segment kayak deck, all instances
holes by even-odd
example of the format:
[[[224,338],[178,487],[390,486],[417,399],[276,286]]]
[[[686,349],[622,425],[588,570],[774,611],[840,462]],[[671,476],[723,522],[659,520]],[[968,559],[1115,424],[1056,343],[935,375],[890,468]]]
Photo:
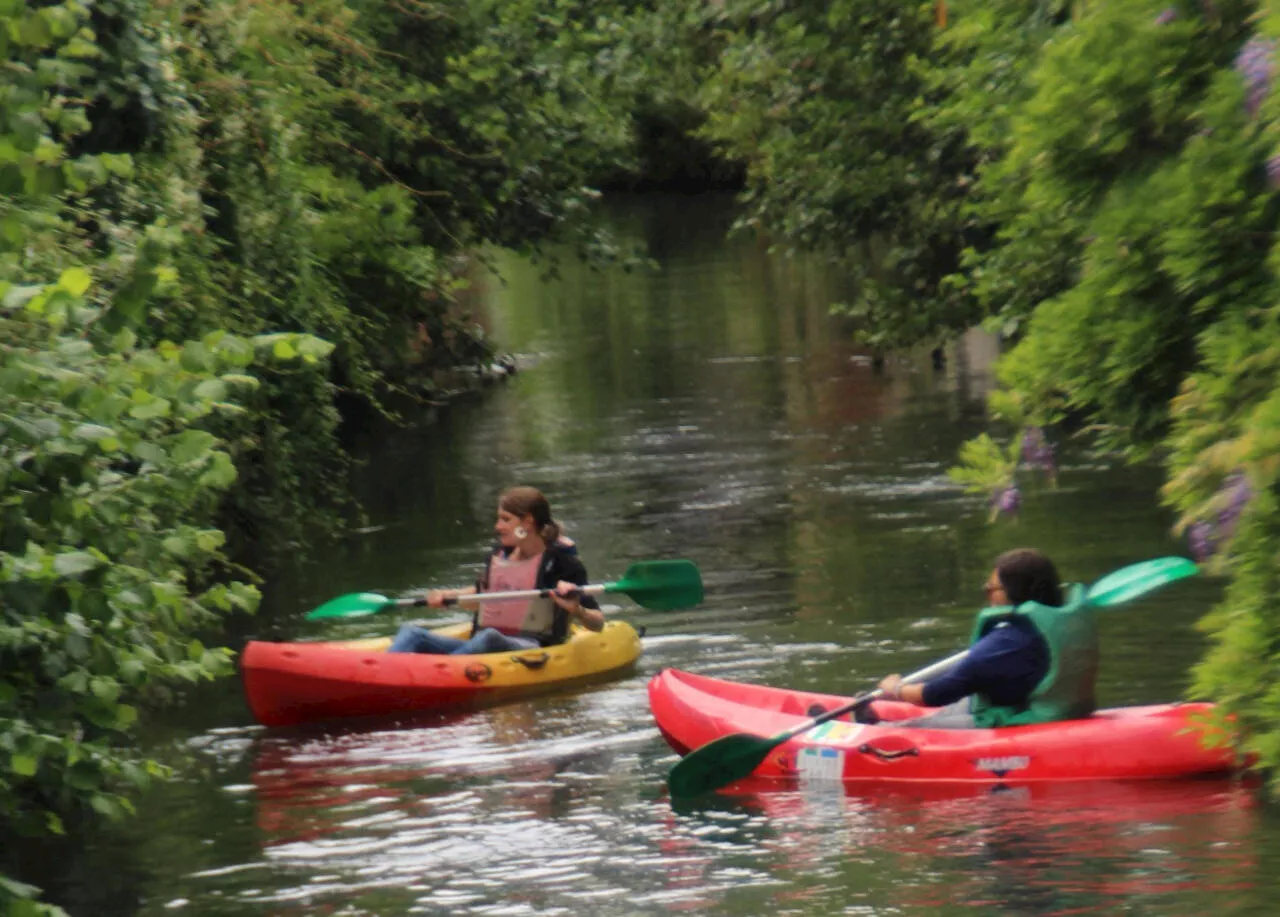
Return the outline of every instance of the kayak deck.
[[[268,726],[284,726],[322,720],[413,712],[464,710],[487,706],[513,698],[601,679],[632,666],[642,651],[638,633],[626,622],[612,621],[598,633],[575,627],[566,643],[550,647],[477,655],[387,654],[390,638],[349,641],[304,643],[249,642],[241,657],[241,670],[247,701],[257,721]],[[465,622],[434,630],[442,635],[466,637],[472,625]]]
[[[956,781],[981,783],[1172,778],[1230,772],[1238,765],[1224,731],[1212,723],[1212,705],[1199,703],[1170,704],[1102,710],[1087,719],[996,729],[930,729],[896,725],[894,721],[922,713],[910,705],[880,702],[874,706],[883,721],[875,725],[858,724],[845,718],[830,721],[790,739],[773,749],[753,774],[759,778],[843,781],[847,783]],[[728,734],[746,733],[766,738],[791,728],[820,713],[848,703],[852,698],[725,681],[667,668],[649,683],[650,705],[658,727],[671,746],[682,755]]]

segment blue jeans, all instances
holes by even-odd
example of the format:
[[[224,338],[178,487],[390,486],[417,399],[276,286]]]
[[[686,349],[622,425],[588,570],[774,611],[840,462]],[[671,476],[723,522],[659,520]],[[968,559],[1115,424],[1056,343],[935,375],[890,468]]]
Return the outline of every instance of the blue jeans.
[[[418,625],[404,624],[400,628],[387,653],[415,653],[452,655],[492,653],[536,648],[540,645],[537,641],[529,638],[506,635],[493,628],[484,628],[468,640],[438,634]]]

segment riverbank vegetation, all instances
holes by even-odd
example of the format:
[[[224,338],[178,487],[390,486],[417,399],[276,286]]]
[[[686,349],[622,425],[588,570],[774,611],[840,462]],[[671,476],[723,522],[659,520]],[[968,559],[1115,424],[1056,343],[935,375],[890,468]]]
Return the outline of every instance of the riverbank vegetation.
[[[202,643],[224,614],[253,610],[258,592],[236,558],[271,544],[292,546],[331,521],[344,498],[339,405],[385,411],[394,396],[432,397],[437,370],[489,359],[492,344],[460,303],[466,260],[485,243],[532,251],[549,242],[568,244],[586,258],[618,256],[588,218],[593,174],[627,174],[636,158],[628,111],[641,74],[600,63],[626,21],[582,16],[578,4],[325,0],[301,5],[270,0],[158,3],[147,0],[9,0],[0,6],[0,398],[0,807],[7,835],[71,831],[80,819],[127,812],[129,791],[164,773],[131,747],[138,714],[187,682],[230,672],[230,653]],[[40,913],[30,887],[0,879],[0,913]]]

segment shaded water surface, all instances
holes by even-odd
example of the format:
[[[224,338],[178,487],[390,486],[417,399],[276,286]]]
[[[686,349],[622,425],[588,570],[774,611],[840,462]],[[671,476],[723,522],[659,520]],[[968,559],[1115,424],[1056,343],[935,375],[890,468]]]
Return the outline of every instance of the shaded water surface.
[[[757,244],[722,240],[730,212],[716,197],[627,201],[614,207],[619,234],[652,250],[661,272],[593,274],[567,263],[556,281],[542,281],[538,267],[499,257],[504,280],[484,276],[478,287],[497,339],[520,356],[522,372],[484,395],[448,406],[429,422],[361,434],[365,462],[353,483],[370,514],[368,529],[273,583],[255,633],[278,638],[354,637],[389,632],[399,620],[390,614],[319,627],[302,622],[303,611],[341,592],[468,584],[486,547],[497,493],[516,482],[543,488],[597,580],[615,579],[634,560],[689,556],[702,568],[708,600],[694,612],[644,612],[622,598],[608,610],[648,628],[637,670],[608,684],[462,716],[269,732],[252,725],[236,682],[221,683],[172,716],[152,737],[157,755],[176,766],[180,779],[145,796],[137,822],[89,837],[84,855],[48,868],[58,896],[78,914],[318,915],[943,914],[1272,914],[1280,826],[1248,789],[1222,782],[953,791],[866,791],[758,786],[673,809],[663,779],[674,758],[649,718],[645,681],[665,666],[772,684],[854,694],[888,672],[913,670],[963,645],[991,558],[1008,547],[1032,543],[1050,552],[1068,578],[1089,581],[1126,563],[1180,550],[1154,497],[1159,474],[1094,459],[1063,443],[1057,489],[1026,475],[1024,513],[1018,522],[988,525],[986,503],[955,488],[944,475],[961,442],[981,430],[992,345],[979,334],[951,347],[940,371],[924,355],[875,368],[825,306],[852,294],[814,265],[770,256]],[[1192,625],[1218,595],[1211,581],[1182,583],[1149,600],[1107,614],[1102,702],[1152,702],[1179,697],[1202,642]]]

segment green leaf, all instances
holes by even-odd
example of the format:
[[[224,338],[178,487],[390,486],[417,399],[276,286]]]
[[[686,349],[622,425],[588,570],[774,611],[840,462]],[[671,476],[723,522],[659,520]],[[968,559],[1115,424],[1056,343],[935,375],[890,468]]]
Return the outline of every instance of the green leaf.
[[[48,23],[45,18],[39,15],[28,15],[20,23],[18,27],[18,36],[22,43],[37,49],[43,49],[49,45],[52,40],[53,34]]]
[[[40,892],[39,888],[35,886],[13,880],[0,874],[0,891],[3,891],[7,896],[28,898],[37,896]],[[0,0],[0,12],[3,12],[2,4],[4,0]]]
[[[211,553],[216,551],[224,545],[225,541],[225,536],[223,532],[219,530],[205,530],[198,533],[195,540],[198,548],[205,553]]]
[[[300,335],[297,341],[297,350],[305,358],[322,359],[330,355],[334,349],[334,344],[312,335]]]
[[[162,447],[154,443],[144,442],[138,442],[131,450],[132,454],[141,460],[160,467],[168,462],[169,456]]]
[[[129,411],[129,415],[139,420],[151,420],[166,417],[170,414],[172,407],[171,403],[165,398],[150,396],[148,399],[134,405]]]
[[[198,398],[215,401],[223,400],[227,394],[227,384],[220,379],[207,379],[196,386],[192,393]]]
[[[75,267],[63,271],[59,279],[59,285],[76,297],[83,296],[91,286],[92,280],[90,272],[81,267]]]
[[[126,328],[121,330],[114,335],[111,342],[113,349],[120,352],[125,353],[131,352],[136,347],[138,339],[136,333],[131,330]]]
[[[79,425],[72,430],[72,435],[78,438],[92,440],[100,440],[115,437],[115,431],[108,427],[97,424],[88,423],[84,423]]]
[[[101,815],[110,820],[118,820],[125,814],[125,810],[121,804],[121,800],[118,797],[97,793],[90,798],[90,806]]]
[[[260,380],[253,376],[244,374],[234,373],[225,373],[220,378],[229,385],[236,385],[256,389],[261,385]]]
[[[64,917],[65,913],[61,910],[48,905],[44,905],[36,901],[28,899],[17,899],[9,902],[5,917]]]
[[[10,756],[10,768],[11,772],[20,777],[32,777],[37,773],[39,766],[39,760],[37,756],[28,754],[15,754]]]
[[[201,485],[222,489],[227,487],[235,481],[237,475],[235,467],[228,455],[222,452],[214,452],[210,466],[198,479]]]
[[[112,679],[102,676],[91,678],[90,689],[94,697],[104,701],[113,702],[117,700],[120,694],[120,685]]]
[[[166,537],[162,540],[162,545],[166,551],[175,557],[180,558],[186,558],[192,555],[194,548],[194,541],[189,536],[178,534],[174,534]]]
[[[55,572],[60,576],[69,577],[78,576],[100,566],[101,562],[90,553],[82,551],[59,553],[54,557],[53,564]]]
[[[204,457],[217,445],[217,438],[208,431],[189,429],[175,437],[170,448],[170,456],[175,463],[184,464]]]
[[[32,299],[42,292],[44,288],[42,285],[14,285],[9,286],[5,292],[0,304],[5,310],[15,310],[24,306]]]

